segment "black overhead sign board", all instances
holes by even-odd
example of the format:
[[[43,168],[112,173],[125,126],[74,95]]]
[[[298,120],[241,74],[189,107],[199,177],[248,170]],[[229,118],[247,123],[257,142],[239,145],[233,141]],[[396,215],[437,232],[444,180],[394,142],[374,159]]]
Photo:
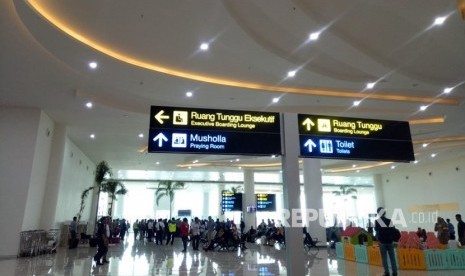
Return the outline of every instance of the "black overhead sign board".
[[[300,156],[305,157],[327,158],[338,159],[372,160],[387,161],[407,162],[415,160],[409,125],[408,122],[380,120],[312,115],[298,114],[300,149]]]
[[[261,193],[256,195],[257,211],[276,211],[276,195],[274,194]]]
[[[281,155],[280,122],[279,113],[207,109],[193,108],[151,106],[148,152],[195,153],[218,154],[272,155]]]

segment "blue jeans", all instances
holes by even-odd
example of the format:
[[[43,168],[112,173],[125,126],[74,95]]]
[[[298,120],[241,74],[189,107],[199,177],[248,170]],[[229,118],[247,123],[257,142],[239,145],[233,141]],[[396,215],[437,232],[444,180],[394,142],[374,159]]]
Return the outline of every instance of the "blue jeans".
[[[380,251],[382,259],[382,262],[385,273],[389,273],[389,269],[387,260],[387,256],[389,253],[389,257],[391,264],[392,272],[397,274],[397,268],[394,250],[394,248],[392,244],[387,244],[379,243]]]

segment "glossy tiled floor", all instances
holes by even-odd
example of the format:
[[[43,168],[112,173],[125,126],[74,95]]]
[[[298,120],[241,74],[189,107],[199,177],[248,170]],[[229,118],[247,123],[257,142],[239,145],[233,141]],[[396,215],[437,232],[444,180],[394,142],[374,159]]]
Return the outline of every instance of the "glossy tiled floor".
[[[191,247],[186,254],[182,253],[181,242],[178,238],[173,246],[162,246],[129,239],[123,243],[110,246],[108,256],[111,263],[101,266],[96,266],[92,259],[97,248],[81,247],[70,250],[61,247],[56,254],[39,256],[31,258],[22,258],[6,260],[0,260],[0,275],[208,275],[222,275],[226,276],[245,275],[261,275],[265,276],[278,275],[287,275],[286,268],[286,250],[257,244],[247,244],[248,249],[244,251],[228,252],[215,252],[193,251]],[[302,248],[302,254],[305,254],[306,264],[308,275],[382,275],[383,270],[379,267],[336,259],[334,250],[322,248],[317,252],[306,253]],[[465,275],[465,271],[401,271],[398,275]]]

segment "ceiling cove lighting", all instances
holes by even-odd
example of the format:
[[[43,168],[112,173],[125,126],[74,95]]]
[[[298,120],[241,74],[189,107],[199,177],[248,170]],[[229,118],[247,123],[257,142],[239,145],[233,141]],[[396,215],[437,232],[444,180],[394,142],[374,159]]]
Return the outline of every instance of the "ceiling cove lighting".
[[[367,95],[359,92],[351,91],[326,90],[307,87],[291,87],[279,86],[222,78],[217,78],[200,74],[177,70],[154,63],[150,63],[142,59],[139,59],[123,52],[118,51],[102,43],[92,40],[87,34],[79,32],[79,28],[76,27],[67,22],[62,20],[44,5],[42,1],[34,0],[28,0],[29,6],[33,9],[50,23],[68,35],[97,51],[123,62],[145,69],[178,77],[212,84],[256,90],[285,93],[291,93],[303,95],[322,96],[368,99],[391,101],[414,102],[428,103],[435,102],[436,104],[459,105],[460,101],[457,99],[408,96],[397,94],[393,94],[390,92]]]
[[[98,67],[98,63],[94,61],[90,62],[89,62],[88,66],[90,67],[88,68],[95,69]]]

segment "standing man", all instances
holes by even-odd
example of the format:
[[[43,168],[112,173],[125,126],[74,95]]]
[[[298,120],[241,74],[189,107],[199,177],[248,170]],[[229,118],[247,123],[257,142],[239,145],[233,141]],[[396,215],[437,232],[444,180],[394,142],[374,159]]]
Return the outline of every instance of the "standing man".
[[[397,276],[397,267],[396,262],[393,245],[392,244],[393,240],[392,233],[395,230],[392,221],[386,217],[386,211],[382,206],[377,209],[378,218],[375,222],[375,227],[377,238],[379,242],[379,246],[382,259],[382,262],[384,270],[384,276],[389,276],[390,274],[387,259],[387,255],[389,255],[392,271],[392,276]]]
[[[156,224],[155,226],[156,232],[156,245],[161,244],[159,245],[163,245],[163,236],[165,225],[162,219],[160,218]]]
[[[183,248],[182,252],[185,253],[187,249],[187,244],[189,232],[189,226],[187,218],[183,218],[182,222],[180,227],[182,240],[183,244]]]
[[[207,232],[208,244],[210,244],[211,240],[213,237],[213,233],[215,229],[215,223],[211,216],[208,217],[207,226]]]
[[[194,250],[198,250],[200,237],[200,223],[198,217],[195,217],[195,218],[191,226],[192,238],[193,251]]]
[[[176,233],[177,227],[176,222],[174,218],[174,216],[168,223],[168,233],[166,245],[168,245],[170,242],[171,240],[171,245],[173,245],[174,239]]]
[[[136,240],[139,230],[139,221],[137,220],[133,223],[134,239],[135,240]]]
[[[71,237],[70,241],[69,242],[69,249],[71,249],[76,248],[78,243],[77,238],[77,217],[73,217],[73,219],[71,223],[70,224],[69,229]]]
[[[449,218],[446,219],[446,220],[448,227],[449,239],[451,240],[455,240],[455,229],[453,224],[451,223]]]
[[[458,240],[463,247],[465,244],[465,222],[462,221],[462,219],[461,214],[456,214],[456,220],[458,221],[457,228],[458,236]]]
[[[108,218],[106,217],[102,217],[98,225],[97,236],[98,251],[97,252],[94,256],[94,260],[96,263],[96,265],[103,265],[101,258],[107,253],[108,249],[108,238],[107,233],[106,226],[108,223]]]

